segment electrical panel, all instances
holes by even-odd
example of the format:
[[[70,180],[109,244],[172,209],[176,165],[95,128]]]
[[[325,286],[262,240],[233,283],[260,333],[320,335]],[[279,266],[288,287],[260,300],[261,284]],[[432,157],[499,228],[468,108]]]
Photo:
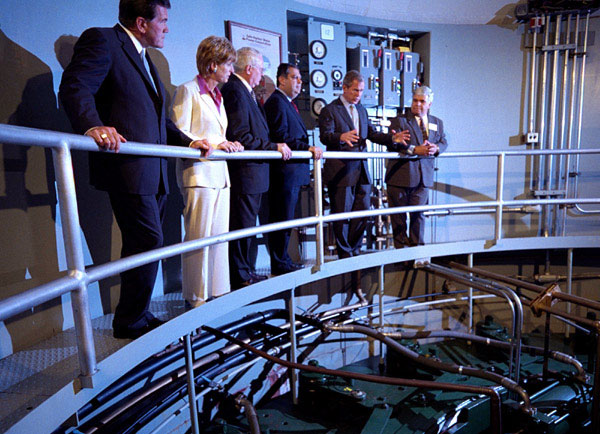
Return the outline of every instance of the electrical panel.
[[[379,90],[379,105],[386,107],[399,107],[401,95],[402,87],[401,68],[402,54],[399,50],[386,49],[382,49]]]
[[[311,117],[317,118],[322,108],[342,94],[342,81],[346,71],[346,29],[344,23],[336,23],[324,22],[309,18],[307,23],[308,39],[308,74]]]
[[[348,69],[357,71],[363,76],[365,87],[361,100],[361,104],[366,107],[373,107],[379,104],[380,83],[379,72],[381,62],[380,53],[380,47],[371,45],[359,45],[355,48],[347,49],[348,63]]]
[[[401,71],[400,75],[401,79],[401,107],[409,107],[412,103],[412,96],[413,90],[417,88],[420,84],[418,79],[420,72],[419,70],[421,66],[419,62],[420,58],[419,54],[414,52],[402,52],[401,55]]]

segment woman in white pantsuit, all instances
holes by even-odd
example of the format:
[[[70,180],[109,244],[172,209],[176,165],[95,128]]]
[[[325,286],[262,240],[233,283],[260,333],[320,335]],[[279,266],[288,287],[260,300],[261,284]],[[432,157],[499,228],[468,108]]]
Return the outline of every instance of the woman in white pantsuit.
[[[196,59],[199,74],[192,80],[178,87],[173,102],[171,118],[179,128],[193,139],[205,139],[213,148],[231,152],[242,151],[243,147],[237,142],[226,141],[227,118],[221,95],[217,85],[228,81],[237,55],[230,42],[225,38],[210,36],[203,40],[198,47]],[[177,160],[177,181],[184,199],[184,213],[185,241],[221,234],[229,230],[229,210],[230,182],[226,161],[216,161],[184,159]],[[199,306],[213,297],[225,294],[230,291],[228,256],[228,243],[221,243],[182,256],[183,280],[183,298],[193,307]]]

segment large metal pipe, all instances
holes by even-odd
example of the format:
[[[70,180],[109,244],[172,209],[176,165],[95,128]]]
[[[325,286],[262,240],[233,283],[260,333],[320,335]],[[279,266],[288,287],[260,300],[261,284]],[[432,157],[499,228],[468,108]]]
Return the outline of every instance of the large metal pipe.
[[[482,291],[498,295],[505,298],[511,307],[513,318],[513,325],[512,330],[515,343],[514,354],[511,348],[509,371],[512,376],[513,365],[514,367],[514,380],[518,384],[520,375],[520,364],[522,340],[521,341],[523,322],[523,311],[521,299],[511,290],[508,288],[500,286],[496,283],[490,282],[480,282],[477,278],[467,275],[460,275],[454,271],[435,264],[428,264],[425,269],[434,273],[440,274],[446,277],[466,285],[467,287],[472,286]],[[514,358],[514,366],[513,363],[513,356]]]
[[[501,402],[498,392],[492,387],[481,387],[412,379],[392,378],[324,368],[316,366],[293,363],[273,356],[263,351],[257,349],[245,343],[234,337],[207,326],[202,326],[205,330],[231,342],[265,359],[283,366],[321,374],[372,382],[380,384],[388,384],[400,386],[435,390],[454,391],[460,391],[468,393],[481,394],[490,397],[491,413],[490,429],[492,433],[498,434],[502,433]]]
[[[522,408],[526,413],[531,414],[535,411],[532,408],[527,392],[511,379],[494,373],[485,371],[467,366],[461,366],[443,362],[430,357],[424,357],[402,345],[374,329],[370,327],[359,325],[331,325],[325,324],[326,330],[348,333],[360,333],[385,343],[387,347],[404,356],[409,358],[415,362],[433,369],[465,375],[484,379],[494,382],[517,394],[521,399],[523,403]]]
[[[514,346],[514,343],[497,340],[472,334],[448,330],[415,331],[411,330],[405,330],[407,331],[382,333],[386,336],[395,339],[412,339],[449,338],[466,340],[494,347],[505,349],[509,349]],[[575,358],[564,353],[556,351],[551,351],[549,355],[553,359],[563,363],[571,365],[577,372],[576,378],[580,381],[586,383],[588,376],[582,364]],[[521,350],[538,355],[544,355],[544,349],[539,347],[523,345]]]

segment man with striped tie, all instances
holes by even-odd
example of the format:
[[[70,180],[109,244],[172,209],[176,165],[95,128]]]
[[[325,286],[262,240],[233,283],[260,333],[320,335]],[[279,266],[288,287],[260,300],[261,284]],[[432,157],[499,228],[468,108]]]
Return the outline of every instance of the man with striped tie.
[[[428,86],[422,86],[414,90],[410,112],[392,119],[390,128],[397,131],[408,131],[410,137],[403,142],[388,147],[389,150],[402,151],[417,158],[391,160],[387,167],[386,178],[388,203],[390,207],[417,205],[424,205],[428,203],[428,189],[433,186],[434,157],[445,151],[448,146],[442,120],[428,113],[433,100],[433,92]],[[422,212],[411,212],[410,217],[410,227],[407,236],[407,217],[405,213],[391,215],[394,237],[394,246],[399,248],[424,244],[424,216]]]

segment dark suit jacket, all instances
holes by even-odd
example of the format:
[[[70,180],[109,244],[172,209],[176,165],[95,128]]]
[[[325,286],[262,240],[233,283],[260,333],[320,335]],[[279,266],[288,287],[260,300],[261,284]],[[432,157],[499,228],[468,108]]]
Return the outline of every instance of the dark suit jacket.
[[[294,151],[305,151],[309,149],[308,133],[304,124],[299,114],[288,99],[282,92],[275,90],[266,102],[264,107],[269,128],[271,141],[278,143],[285,143]],[[301,186],[310,183],[309,165],[308,160],[290,160],[286,161],[271,161],[271,178],[274,183],[277,179],[286,186]]]
[[[59,91],[59,96],[75,132],[82,134],[92,127],[105,125],[113,127],[129,141],[157,144],[188,145],[192,141],[178,129],[165,115],[165,91],[154,65],[150,63],[151,72],[158,89],[158,95],[154,89],[140,56],[128,35],[121,26],[117,25],[112,28],[92,28],[85,31],[76,43],[72,60],[64,72]],[[97,189],[139,194],[168,193],[167,163],[165,158],[91,152],[89,156],[91,182]]]
[[[425,187],[433,187],[434,161],[434,157],[420,157],[409,159],[389,160],[385,180],[387,184],[402,187],[417,187],[421,181]],[[398,132],[409,129],[411,139],[408,145],[418,146],[423,144],[423,135],[416,118],[411,112],[392,119],[390,127]],[[444,131],[443,122],[438,118],[428,114],[429,130],[429,142],[437,144],[439,148],[438,154],[444,152],[448,145]],[[407,147],[400,144],[393,144],[387,148],[393,151],[404,151]]]
[[[226,84],[222,87],[221,91],[228,119],[228,127],[226,133],[227,140],[238,141],[243,145],[245,150],[277,150],[277,145],[269,140],[269,131],[263,108],[253,100],[251,95],[243,82],[236,76],[232,74]],[[228,162],[232,187],[244,194],[255,194],[267,192],[269,186],[269,163],[255,160],[244,160]]]
[[[380,144],[387,145],[392,145],[392,135],[377,132],[369,121],[367,111],[360,103],[356,105],[360,124],[360,140],[352,147],[340,141],[340,135],[355,128],[351,118],[342,101],[338,98],[323,108],[319,116],[320,141],[326,146],[328,151],[338,151],[361,152],[366,151],[366,139]],[[367,165],[367,160],[349,160],[327,159],[325,163],[323,177],[324,182],[338,186],[355,186],[363,173],[370,184],[371,180]]]

